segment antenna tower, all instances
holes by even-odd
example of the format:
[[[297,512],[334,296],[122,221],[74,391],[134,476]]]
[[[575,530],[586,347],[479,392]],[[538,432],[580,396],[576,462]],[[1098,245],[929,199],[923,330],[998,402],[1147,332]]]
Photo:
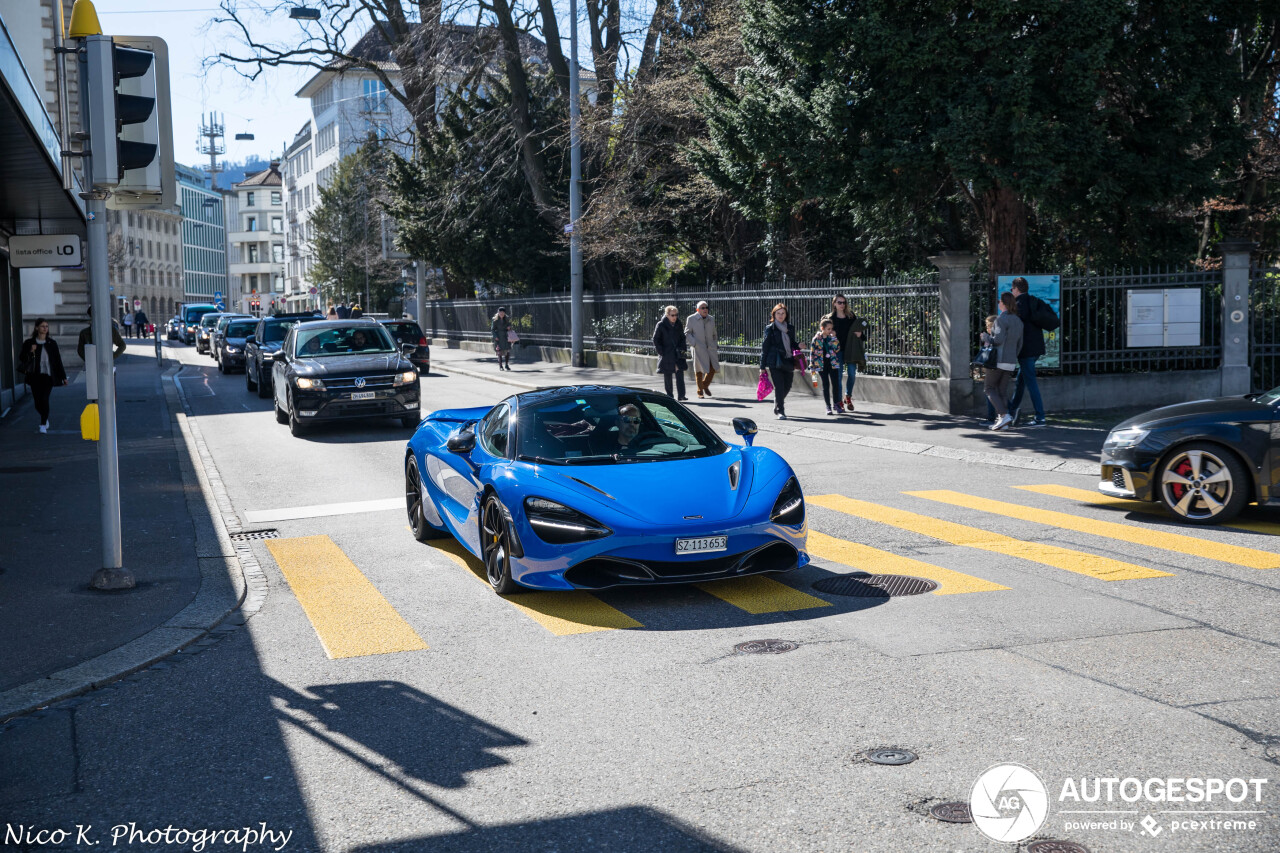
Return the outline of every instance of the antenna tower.
[[[209,170],[211,189],[217,189],[217,174],[222,170],[218,167],[217,160],[218,156],[225,154],[225,127],[224,118],[215,113],[210,113],[205,117],[199,130],[200,140],[198,146],[199,153],[210,156]]]

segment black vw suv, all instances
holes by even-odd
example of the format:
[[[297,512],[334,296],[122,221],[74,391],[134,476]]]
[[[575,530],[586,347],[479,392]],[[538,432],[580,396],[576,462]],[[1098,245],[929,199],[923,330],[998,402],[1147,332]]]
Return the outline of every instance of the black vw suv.
[[[405,427],[414,427],[420,422],[420,394],[418,374],[407,355],[410,345],[399,346],[381,324],[372,319],[301,321],[289,331],[280,350],[272,355],[274,404],[278,423],[288,423],[294,436],[302,435],[311,423],[324,420],[397,417]]]
[[[264,399],[271,396],[272,378],[272,357],[280,348],[290,329],[299,322],[322,319],[318,312],[301,312],[276,314],[261,318],[253,334],[245,339],[244,358],[247,391],[256,391],[258,396]]]

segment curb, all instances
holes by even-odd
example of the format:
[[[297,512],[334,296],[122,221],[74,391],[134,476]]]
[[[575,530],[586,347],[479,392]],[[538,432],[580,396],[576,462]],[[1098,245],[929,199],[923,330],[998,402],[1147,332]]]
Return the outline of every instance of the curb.
[[[1099,473],[1098,464],[1074,460],[1059,460],[1021,456],[1016,454],[1002,454],[906,441],[806,427],[787,427],[765,422],[756,424],[759,431],[796,436],[916,455],[928,456],[976,464],[1096,477]],[[435,362],[432,366],[433,370],[484,380],[534,391],[541,386],[509,378]],[[732,419],[699,414],[699,418],[709,423],[732,426]]]
[[[208,449],[177,380],[185,365],[174,359],[167,359],[172,365],[162,375],[166,404],[175,428],[182,438],[187,454],[178,453],[185,498],[189,508],[202,502],[211,520],[196,523],[196,553],[202,579],[195,597],[185,608],[158,627],[106,653],[41,678],[0,693],[0,722],[39,710],[54,703],[113,683],[176,653],[207,636],[239,608],[245,619],[260,610],[267,593],[266,577],[247,543],[233,543],[228,536],[241,528]]]

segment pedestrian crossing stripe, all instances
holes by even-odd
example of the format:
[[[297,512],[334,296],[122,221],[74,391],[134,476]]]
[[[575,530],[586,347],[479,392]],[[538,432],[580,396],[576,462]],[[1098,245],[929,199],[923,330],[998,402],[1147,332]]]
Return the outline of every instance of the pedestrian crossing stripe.
[[[1169,518],[1175,518],[1162,503],[1111,497],[1095,491],[1051,484],[1015,486],[1020,490],[1071,500],[1098,507],[1123,510],[1151,515],[1159,515]],[[1238,520],[1218,526],[1249,532],[1271,535],[1280,535],[1280,523],[1260,520]]]
[[[1031,522],[1043,524],[1134,544],[1256,569],[1280,568],[1280,554],[1200,539],[1195,537],[1031,507],[978,497],[947,490],[906,492],[915,497]]]
[[[428,646],[327,534],[307,537],[263,540],[312,625],[329,659],[338,659],[405,651],[426,650]]]
[[[1006,586],[976,577],[857,543],[846,541],[812,530],[808,534],[808,551],[812,556],[873,574],[908,575],[936,581],[940,586],[932,594],[945,595],[975,592],[1009,590]]]
[[[698,588],[753,615],[804,610],[832,606],[830,602],[803,592],[771,578],[759,575],[695,584]]]
[[[541,591],[531,590],[503,596],[502,599],[557,636],[562,636],[608,630],[643,627],[640,623],[586,591]],[[450,537],[429,541],[427,544],[467,570],[486,586],[490,587],[483,564],[462,546],[457,540]]]
[[[967,526],[907,511],[837,495],[808,496],[808,504],[841,512],[916,533],[956,545],[975,548],[1011,556],[1106,581],[1144,579],[1173,576],[1165,572],[1101,556],[1042,543],[1020,540],[986,530]]]

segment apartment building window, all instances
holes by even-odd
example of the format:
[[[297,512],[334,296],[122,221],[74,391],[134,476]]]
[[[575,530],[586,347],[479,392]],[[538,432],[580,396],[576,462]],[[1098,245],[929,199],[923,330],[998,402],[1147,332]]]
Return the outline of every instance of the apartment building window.
[[[258,231],[257,222],[257,216],[248,216],[247,219],[247,231],[254,232]]]
[[[333,122],[323,127],[317,135],[316,152],[322,154],[334,147],[336,140],[336,126]]]
[[[255,206],[255,192],[248,192],[246,198],[246,206],[251,207]]]
[[[275,263],[284,263],[284,246],[277,243],[272,245],[272,261]]]
[[[248,258],[247,263],[257,263],[259,260],[259,248],[257,244],[250,244],[247,248]]]
[[[332,106],[334,102],[334,87],[332,81],[320,89],[313,98],[313,107],[314,111],[317,115]]]
[[[387,89],[381,80],[375,79],[366,79],[362,81],[363,88],[364,108],[366,112],[377,113],[387,112]]]
[[[271,219],[271,232],[277,234],[282,234],[284,230],[283,227],[283,218],[278,216],[273,216]]]
[[[273,290],[277,293],[284,293],[284,278],[283,273],[277,273],[273,278]]]
[[[278,206],[282,204],[282,196],[281,192],[277,191],[273,191],[271,194],[271,204],[274,206]]]
[[[304,198],[304,206],[307,210],[312,206],[312,189],[311,185],[306,185],[303,192]]]
[[[258,285],[258,277],[255,273],[248,276],[249,284],[252,292],[256,293]]]

